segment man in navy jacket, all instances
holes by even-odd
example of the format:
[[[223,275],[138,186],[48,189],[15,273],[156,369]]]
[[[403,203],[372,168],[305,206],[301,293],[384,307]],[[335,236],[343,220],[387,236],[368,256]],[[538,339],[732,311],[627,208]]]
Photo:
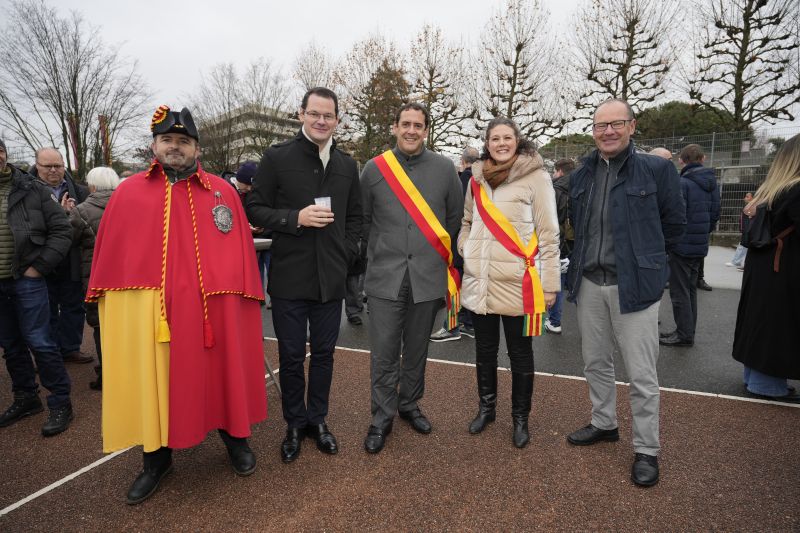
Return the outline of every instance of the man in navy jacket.
[[[600,104],[595,112],[592,128],[597,147],[570,176],[569,207],[575,238],[568,276],[569,300],[577,303],[583,357],[592,406],[591,423],[566,436],[572,445],[589,445],[601,441],[617,441],[619,437],[616,414],[616,390],[613,354],[616,343],[624,360],[630,382],[630,399],[633,422],[634,461],[631,472],[632,481],[641,486],[652,486],[659,481],[659,392],[656,368],[658,353],[658,307],[668,277],[667,252],[679,242],[685,226],[685,211],[675,167],[663,158],[637,153],[631,139],[636,123],[631,107],[624,100],[612,99]]]
[[[670,295],[676,327],[675,331],[659,335],[661,345],[688,347],[693,345],[697,318],[697,288],[700,264],[708,253],[709,241],[709,233],[714,230],[720,215],[720,191],[717,185],[714,169],[703,166],[705,156],[700,145],[690,144],[683,148],[679,156],[679,162],[682,166],[680,177],[681,191],[686,207],[687,224],[685,233],[680,242],[670,254]]]

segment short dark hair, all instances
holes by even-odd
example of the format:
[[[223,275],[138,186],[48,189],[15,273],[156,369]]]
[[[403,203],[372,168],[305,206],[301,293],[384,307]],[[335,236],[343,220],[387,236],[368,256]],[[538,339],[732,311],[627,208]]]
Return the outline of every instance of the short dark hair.
[[[396,113],[394,121],[395,125],[399,124],[400,116],[402,112],[410,110],[414,110],[422,112],[424,116],[424,122],[426,130],[430,124],[430,114],[426,106],[421,103],[417,102],[408,102],[399,107]]]
[[[689,144],[682,149],[679,155],[680,160],[685,164],[698,163],[702,163],[704,156],[705,155],[701,146],[697,144]]]
[[[574,160],[567,158],[563,158],[556,161],[554,165],[555,170],[560,170],[564,175],[568,174],[574,170],[576,166]]]
[[[325,87],[315,87],[308,90],[303,96],[301,104],[301,109],[305,110],[307,108],[309,97],[313,95],[333,100],[335,107],[335,115],[339,116],[338,98],[335,92]]]
[[[484,143],[480,159],[485,160],[490,158],[488,147],[488,140],[491,130],[498,126],[503,125],[510,127],[514,132],[517,142],[516,154],[534,155],[537,151],[536,144],[523,136],[519,127],[513,120],[505,117],[496,117],[489,122],[486,128],[486,132],[484,138]]]
[[[616,103],[620,103],[624,105],[628,113],[628,120],[633,120],[636,118],[633,109],[629,103],[625,100],[620,98],[609,98],[599,104],[595,110],[595,115],[599,108],[607,104]]]

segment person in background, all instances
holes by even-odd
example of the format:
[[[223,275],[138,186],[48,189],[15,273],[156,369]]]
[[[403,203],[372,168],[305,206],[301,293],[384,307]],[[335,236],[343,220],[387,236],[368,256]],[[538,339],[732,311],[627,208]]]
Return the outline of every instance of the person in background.
[[[534,371],[532,337],[542,333],[546,309],[554,305],[560,284],[558,213],[552,183],[532,142],[523,137],[516,123],[505,117],[491,119],[487,127],[481,160],[473,165],[474,176],[466,197],[458,247],[464,259],[464,276],[462,290],[462,304],[471,311],[475,330],[476,369],[479,404],[478,414],[469,426],[470,433],[477,434],[496,418],[497,380],[497,363],[501,323],[505,335],[512,375],[511,410],[513,425],[512,442],[518,448],[526,447],[530,439],[528,425],[533,393]],[[541,280],[536,267],[536,260],[541,264]]]
[[[743,378],[746,389],[752,396],[783,402],[800,403],[800,394],[788,384],[787,379],[800,379],[800,274],[800,170],[800,135],[796,135],[785,142],[777,153],[766,178],[744,210],[746,216],[754,217],[757,207],[766,204],[770,236],[775,240],[770,246],[749,249],[746,256],[732,350],[733,358],[744,365]]]
[[[254,161],[246,161],[239,166],[236,173],[228,177],[228,181],[232,184],[237,191],[243,206],[246,208],[248,195],[252,190],[252,181],[257,171],[258,163]],[[270,250],[257,251],[258,270],[261,277],[265,296],[265,300],[261,301],[261,305],[271,308],[271,304],[267,303],[269,297],[266,291],[268,284],[268,276],[271,254]],[[254,238],[271,238],[271,232],[267,231],[263,228],[254,226],[250,223],[250,230]]]
[[[649,152],[649,154],[663,158],[667,160],[672,161],[672,154],[667,148],[661,147],[656,147]]]
[[[57,268],[46,277],[49,295],[50,317],[50,328],[53,339],[57,344],[65,362],[78,363],[92,363],[93,357],[79,352],[83,338],[85,313],[83,285],[81,279],[81,250],[74,242],[68,254]],[[88,188],[76,182],[65,168],[64,160],[60,152],[54,148],[42,148],[36,151],[36,163],[31,173],[50,188],[54,197],[59,201],[67,216],[76,204],[84,202],[89,193]]]
[[[737,246],[733,256],[730,262],[726,262],[724,266],[735,267],[741,271],[744,271],[744,265],[747,249],[741,242]],[[745,225],[748,219],[742,210],[742,213],[740,213],[739,226],[740,233],[743,233],[745,229]],[[743,199],[745,206],[752,201],[753,195],[751,192],[747,192]]]
[[[90,194],[85,201],[75,206],[71,211],[69,216],[73,231],[73,243],[77,243],[81,252],[81,266],[83,290],[85,295],[87,290],[91,269],[95,243],[102,217],[113,192],[120,183],[120,179],[112,168],[106,167],[96,167],[87,174],[86,179]],[[86,323],[93,328],[93,338],[99,363],[95,367],[97,378],[88,385],[92,390],[102,390],[102,358],[101,335],[97,302],[88,302],[86,306]]]
[[[549,333],[562,334],[562,326],[561,322],[563,302],[565,296],[566,276],[569,264],[571,252],[574,245],[574,231],[569,221],[568,212],[569,188],[569,175],[575,168],[575,162],[571,159],[566,158],[556,161],[554,166],[555,170],[552,177],[558,215],[560,247],[561,290],[557,294],[556,301],[549,310],[548,317],[545,322],[545,328]]]
[[[693,347],[698,315],[696,289],[696,278],[698,274],[699,264],[708,253],[710,232],[715,228],[720,215],[720,190],[717,183],[714,169],[703,165],[705,158],[702,147],[696,144],[689,144],[682,149],[679,156],[679,162],[682,167],[680,174],[681,191],[686,207],[686,231],[678,244],[669,254],[670,275],[669,280],[669,290],[676,330],[660,334],[659,341],[661,345],[677,347]]]
[[[470,310],[462,306],[458,316],[458,325],[454,328],[448,329],[447,318],[445,316],[441,329],[431,335],[429,339],[433,342],[445,342],[455,340],[460,340],[462,335],[472,338],[475,338],[475,334]],[[472,146],[466,146],[462,153],[459,169],[459,176],[464,194],[466,195],[473,174],[472,169],[472,165],[478,160],[480,155],[478,149]],[[452,248],[454,266],[458,271],[460,276],[463,277],[463,259],[457,249],[457,243],[453,242]]]
[[[7,427],[25,417],[42,412],[43,408],[36,381],[37,368],[40,382],[50,393],[47,398],[49,414],[41,433],[48,437],[65,431],[74,417],[70,396],[71,384],[61,355],[51,337],[47,286],[44,277],[57,267],[69,251],[71,243],[69,222],[49,187],[7,163],[6,144],[0,139],[0,344],[11,383],[13,402],[0,416],[0,427]],[[35,368],[31,357],[31,352],[36,363]]]

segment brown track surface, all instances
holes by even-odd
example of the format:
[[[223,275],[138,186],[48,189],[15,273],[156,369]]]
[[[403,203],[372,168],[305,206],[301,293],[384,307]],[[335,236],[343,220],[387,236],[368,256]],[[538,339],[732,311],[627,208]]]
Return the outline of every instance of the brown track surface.
[[[248,478],[238,478],[230,469],[222,442],[212,434],[200,447],[175,452],[175,470],[151,499],[134,508],[124,504],[124,494],[141,467],[139,448],[124,453],[0,518],[0,531],[128,531],[441,530],[464,531],[534,530],[585,531],[800,531],[800,449],[798,445],[800,409],[669,392],[662,393],[662,482],[650,489],[637,488],[628,480],[632,455],[627,387],[618,386],[620,441],[579,448],[568,445],[563,435],[587,423],[590,406],[584,381],[537,375],[531,424],[532,443],[521,451],[511,445],[510,374],[500,372],[498,419],[480,436],[470,436],[466,428],[476,409],[474,368],[433,362],[428,364],[426,396],[421,404],[435,426],[432,435],[419,435],[398,418],[383,453],[373,456],[363,451],[363,438],[369,422],[369,355],[360,352],[338,351],[328,423],[342,447],[338,456],[325,456],[307,439],[297,462],[284,466],[278,452],[285,428],[274,388],[269,386],[270,419],[254,428],[251,444],[259,459],[258,471]],[[70,365],[76,420],[65,434],[45,440],[39,433],[45,415],[37,415],[0,431],[0,510],[103,457],[100,434],[100,394],[86,388],[93,376],[92,365]],[[10,403],[10,382],[4,371],[0,375],[0,407]],[[265,350],[276,367],[276,343],[265,340]]]

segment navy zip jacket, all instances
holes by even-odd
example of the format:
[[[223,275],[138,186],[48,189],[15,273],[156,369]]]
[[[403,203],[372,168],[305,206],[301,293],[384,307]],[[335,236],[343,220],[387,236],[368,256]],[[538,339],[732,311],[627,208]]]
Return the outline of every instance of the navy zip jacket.
[[[667,252],[673,250],[683,235],[686,222],[685,207],[680,191],[678,174],[672,163],[659,157],[637,153],[632,141],[627,148],[627,156],[609,193],[611,232],[613,237],[620,310],[622,314],[643,310],[661,299],[668,277]],[[587,244],[589,212],[593,195],[599,192],[593,188],[596,168],[600,161],[599,150],[594,150],[571,175],[569,197],[570,219],[575,232],[575,241],[567,278],[568,299],[574,302],[578,297],[583,274]]]
[[[681,191],[686,207],[686,216],[687,222],[685,234],[673,252],[681,256],[694,258],[707,256],[709,244],[709,233],[713,232],[720,215],[720,190],[717,184],[714,169],[703,166],[699,163],[692,163],[683,168],[680,175]]]

